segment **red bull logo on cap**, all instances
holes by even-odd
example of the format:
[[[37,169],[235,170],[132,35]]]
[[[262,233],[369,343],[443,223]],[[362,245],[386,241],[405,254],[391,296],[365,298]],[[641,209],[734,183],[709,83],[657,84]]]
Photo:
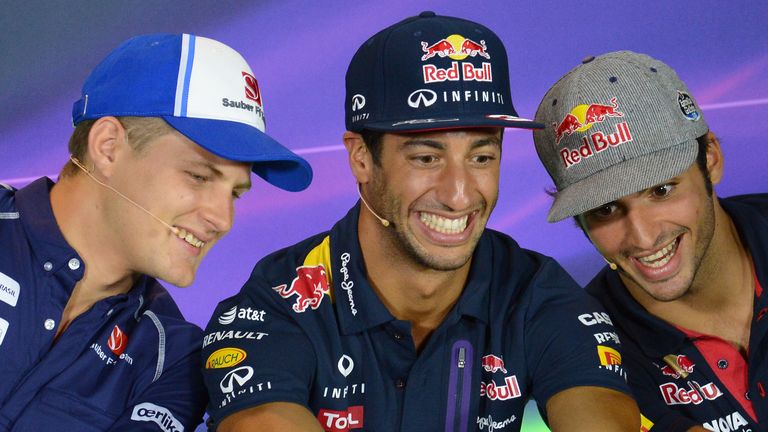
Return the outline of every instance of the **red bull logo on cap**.
[[[556,144],[559,144],[562,138],[577,132],[584,132],[590,129],[594,123],[600,123],[604,121],[606,117],[622,117],[625,115],[618,110],[618,105],[615,97],[610,100],[610,105],[598,104],[581,104],[574,107],[563,119],[560,123],[553,123],[555,135]]]
[[[287,299],[295,295],[296,299],[292,309],[298,313],[304,313],[308,308],[317,309],[326,295],[330,295],[326,275],[325,267],[321,264],[316,266],[302,266],[297,268],[297,277],[293,279],[289,288],[286,283],[272,288],[282,297]]]
[[[484,39],[477,42],[457,34],[453,34],[445,38],[431,44],[423,41],[421,43],[424,54],[421,58],[422,62],[436,56],[443,57],[448,57],[455,60],[462,60],[468,57],[472,57],[479,56],[490,60],[490,56],[487,50]]]
[[[682,378],[686,378],[689,374],[693,372],[695,364],[685,355],[680,355],[670,354],[664,357],[664,362],[667,364],[660,368],[662,374],[672,377],[676,379]]]
[[[502,358],[492,354],[484,356],[481,360],[481,364],[484,370],[488,372],[493,373],[500,371],[504,373],[508,373],[504,366],[504,362]]]
[[[454,60],[463,60],[469,57],[479,56],[490,60],[484,40],[477,42],[457,34],[454,34],[431,44],[421,41],[423,53],[421,60],[425,61],[436,56],[442,58],[447,57]],[[431,64],[423,65],[422,71],[425,84],[448,81],[467,81],[492,82],[492,64],[484,61],[479,68],[470,62],[462,62],[454,61],[449,68],[440,68]]]

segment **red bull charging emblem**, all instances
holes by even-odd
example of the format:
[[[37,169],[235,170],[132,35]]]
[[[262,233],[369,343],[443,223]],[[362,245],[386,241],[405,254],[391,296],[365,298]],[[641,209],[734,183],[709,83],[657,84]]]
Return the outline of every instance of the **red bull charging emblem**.
[[[676,379],[681,378],[686,378],[689,374],[693,372],[695,364],[685,355],[680,355],[670,354],[664,357],[665,365],[660,368],[663,375],[672,377]]]
[[[483,369],[488,372],[493,373],[500,371],[504,373],[508,373],[504,366],[504,362],[502,358],[492,354],[482,357],[481,362]]]
[[[330,294],[325,269],[323,265],[316,266],[303,266],[296,268],[297,276],[292,282],[289,288],[285,283],[273,288],[282,297],[287,299],[295,295],[297,297],[293,306],[293,310],[298,313],[302,313],[309,308],[313,309],[317,309],[320,305],[326,294]]]
[[[558,123],[552,123],[555,135],[555,141],[558,145],[562,139],[577,132],[587,132],[594,124],[601,123],[610,117],[625,117],[620,110],[615,97],[610,100],[609,104],[580,104],[575,107]],[[582,137],[582,145],[575,149],[565,148],[560,150],[561,160],[566,169],[588,158],[609,148],[615,147],[633,140],[629,127],[627,122],[621,122],[615,125],[613,132],[606,133],[601,131],[597,131],[587,136]]]
[[[423,54],[420,60],[425,61],[434,57],[443,58],[447,57],[458,61],[451,62],[451,66],[447,68],[441,68],[431,64],[427,64],[422,67],[423,76],[425,84],[448,81],[469,81],[492,82],[492,64],[484,61],[479,68],[470,62],[459,62],[469,57],[479,57],[490,59],[484,40],[474,41],[458,34],[454,34],[433,43],[421,42]]]

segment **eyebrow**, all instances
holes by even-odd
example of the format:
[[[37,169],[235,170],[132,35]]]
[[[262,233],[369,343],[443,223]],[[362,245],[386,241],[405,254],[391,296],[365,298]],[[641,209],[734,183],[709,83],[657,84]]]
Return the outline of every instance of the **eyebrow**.
[[[421,146],[425,146],[440,150],[444,150],[446,146],[443,142],[431,139],[421,138],[414,138],[406,141],[402,144],[402,148]],[[501,146],[500,139],[496,136],[490,136],[473,141],[470,149],[474,149],[485,146]]]
[[[220,179],[224,177],[223,173],[211,163],[207,161],[194,161],[190,160],[188,163],[211,171],[216,178]],[[235,189],[243,189],[246,191],[250,190],[252,186],[252,183],[249,175],[249,179],[245,182],[241,183],[235,185]]]

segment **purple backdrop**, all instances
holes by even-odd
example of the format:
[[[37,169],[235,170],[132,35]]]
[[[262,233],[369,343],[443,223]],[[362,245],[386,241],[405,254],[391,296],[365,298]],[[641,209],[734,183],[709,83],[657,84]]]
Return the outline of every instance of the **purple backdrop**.
[[[726,177],[718,189],[720,196],[768,190],[768,176],[764,175],[766,142],[757,132],[767,128],[768,109],[768,36],[764,29],[768,16],[768,2],[738,2],[745,9],[736,9],[733,2],[710,1],[688,2],[650,1],[643,2],[477,1],[470,2],[406,1],[372,2],[225,1],[205,2],[175,0],[162,2],[5,2],[0,21],[0,181],[21,186],[41,175],[55,175],[66,159],[66,143],[71,132],[70,109],[89,70],[115,46],[134,34],[154,32],[189,32],[221,40],[241,52],[250,63],[261,86],[268,121],[267,132],[306,157],[316,170],[313,186],[301,193],[282,192],[257,180],[253,191],[238,203],[235,229],[215,247],[202,266],[193,287],[171,290],[188,319],[204,326],[218,301],[238,291],[256,261],[265,254],[330,227],[357,199],[342,145],[344,74],[353,52],[371,33],[424,9],[467,18],[483,23],[498,33],[508,48],[514,104],[521,115],[532,116],[542,95],[552,83],[586,56],[624,48],[644,52],[670,63],[686,81],[703,108],[711,127],[721,138],[726,159]],[[555,256],[582,283],[602,264],[581,233],[570,223],[548,224],[544,221],[550,198],[543,192],[551,183],[536,157],[530,132],[512,131],[505,135],[500,200],[489,226],[512,234],[522,245]]]

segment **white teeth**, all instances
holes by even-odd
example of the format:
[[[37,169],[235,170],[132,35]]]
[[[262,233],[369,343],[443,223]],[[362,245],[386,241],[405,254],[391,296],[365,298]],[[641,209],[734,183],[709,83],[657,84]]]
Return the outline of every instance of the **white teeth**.
[[[422,212],[420,214],[420,220],[428,227],[432,230],[445,234],[457,234],[463,232],[466,228],[468,219],[468,215],[455,219],[446,218],[433,214]]]
[[[197,238],[191,233],[187,232],[185,229],[177,227],[177,231],[176,233],[177,237],[185,241],[196,248],[200,248],[206,244]]]
[[[646,257],[639,257],[637,258],[640,262],[649,267],[654,268],[659,268],[665,265],[673,258],[676,253],[676,249],[678,244],[678,240],[677,239],[666,247],[651,255]]]

